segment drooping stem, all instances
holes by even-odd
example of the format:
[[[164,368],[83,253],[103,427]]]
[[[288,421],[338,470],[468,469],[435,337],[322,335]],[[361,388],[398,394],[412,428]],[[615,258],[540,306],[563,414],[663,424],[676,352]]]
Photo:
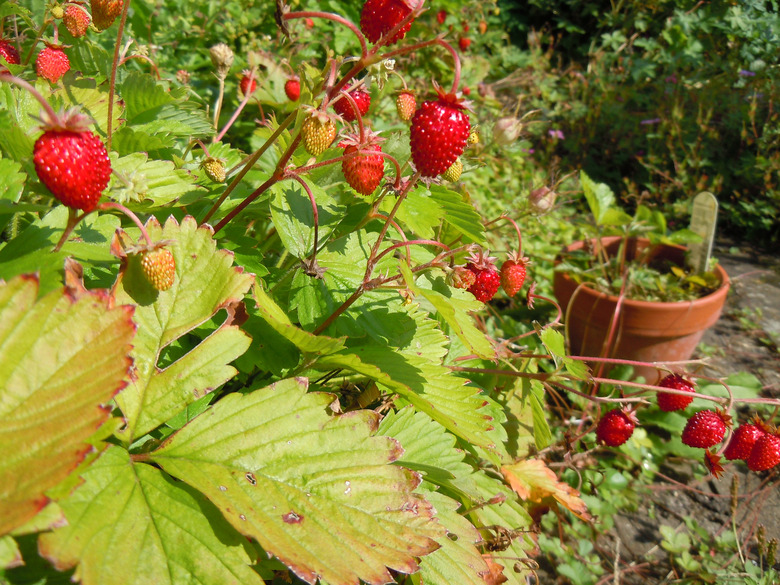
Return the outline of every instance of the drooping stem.
[[[361,46],[361,54],[364,58],[367,53],[367,45],[365,37],[358,27],[353,23],[347,19],[337,14],[318,11],[299,11],[297,12],[291,12],[283,15],[283,20],[289,20],[303,18],[321,18],[334,21],[347,27],[356,35]]]
[[[318,210],[316,201],[312,192],[308,185],[301,177],[296,174],[291,173],[286,176],[298,182],[306,192],[309,198],[312,207],[314,228],[314,239],[311,260],[312,264],[316,260],[316,256],[318,248]]]
[[[416,240],[406,240],[402,242],[394,244],[385,249],[376,257],[375,261],[377,262],[387,254],[394,250],[405,246],[418,245],[427,245],[436,246],[443,249],[449,253],[450,248],[438,241],[425,239],[418,239]]]
[[[122,11],[118,27],[117,38],[114,50],[109,88],[107,111],[107,123],[106,127],[107,141],[107,149],[111,150],[113,128],[112,123],[114,100],[116,85],[116,76],[119,63],[119,56],[125,24],[131,0],[125,0]]]
[[[86,212],[80,215],[79,216],[76,209],[72,208],[68,208],[68,213],[69,213],[66,227],[58,242],[52,251],[57,253],[62,247],[70,236],[73,231],[80,221],[86,217],[91,212]]]
[[[213,138],[212,143],[215,143],[220,141],[235,122],[249,101],[249,100],[253,92],[247,91],[242,100],[231,117],[220,132]],[[254,80],[255,70],[251,69],[249,77],[249,87],[251,90],[251,85]],[[218,118],[215,123],[215,127],[218,122]]]
[[[518,225],[514,219],[506,214],[502,214],[500,218],[511,222],[515,229],[518,239],[518,256],[522,258],[522,236],[521,231]]]
[[[418,43],[393,50],[385,53],[375,60],[377,61],[389,59],[399,55],[416,52],[420,49],[435,45],[439,45],[445,48],[451,53],[454,62],[453,67],[453,78],[452,93],[456,93],[460,82],[461,68],[461,63],[456,50],[447,42],[440,38],[430,40]]]
[[[158,81],[161,79],[159,70],[155,63],[147,56],[138,54],[137,54],[124,57],[121,59],[119,64],[120,66],[124,64],[128,61],[132,59],[138,59],[146,62],[151,65],[151,66]]]
[[[45,99],[36,88],[26,81],[10,74],[11,73],[0,73],[0,81],[14,84],[27,91],[38,101],[46,112],[48,117],[53,121],[57,119],[57,114],[49,103]]]
[[[225,200],[259,159],[289,125],[293,123],[298,112],[293,111],[279,126],[260,148],[251,156],[247,159],[243,168],[233,179],[222,194],[209,211],[201,222],[202,225],[207,222],[214,214]]]
[[[109,209],[116,209],[124,214],[134,222],[140,230],[142,235],[146,241],[147,245],[151,246],[153,242],[144,225],[135,213],[123,205],[115,202],[106,202],[99,205],[98,208],[102,210]]]
[[[214,110],[213,125],[215,129],[219,129],[219,118],[221,111],[225,90],[225,78],[221,76],[218,76],[218,83],[219,83],[217,100],[215,104]]]

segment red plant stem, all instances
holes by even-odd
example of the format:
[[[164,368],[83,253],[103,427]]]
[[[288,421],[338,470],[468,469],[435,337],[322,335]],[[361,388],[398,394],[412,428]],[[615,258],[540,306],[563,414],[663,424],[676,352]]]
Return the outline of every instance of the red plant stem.
[[[298,182],[306,192],[310,200],[313,212],[314,232],[314,237],[313,248],[311,256],[311,261],[315,261],[318,248],[318,210],[316,201],[308,185],[301,177],[296,174],[291,173],[286,176]]]
[[[51,252],[58,252],[65,243],[75,228],[90,212],[86,212],[79,216],[74,208],[68,208],[69,213],[66,227],[60,239]]]
[[[214,228],[214,234],[218,233],[224,226],[269,188],[281,179],[279,175],[275,174],[270,177],[259,187],[219,222]]]
[[[364,283],[368,281],[373,270],[376,260],[376,255],[390,224],[389,220],[393,220],[401,204],[405,199],[408,193],[419,179],[421,175],[420,171],[416,171],[414,175],[409,180],[404,190],[400,193],[396,202],[388,217],[388,221],[383,226],[370,254],[364,278]]]
[[[301,175],[307,173],[312,170],[347,160],[354,158],[359,155],[359,151],[353,151],[351,153],[309,165],[288,170],[288,173]]]
[[[517,234],[518,240],[518,255],[522,258],[522,236],[521,231],[518,225],[514,219],[506,214],[502,214],[499,219],[504,219],[511,222],[514,227]]]
[[[374,212],[369,216],[389,222],[399,233],[401,237],[404,242],[409,241],[405,233],[399,225],[392,219],[380,213]],[[407,264],[411,264],[411,260],[409,248],[407,248],[406,251],[407,260]]]
[[[133,212],[123,205],[113,202],[106,202],[99,205],[98,209],[102,210],[114,208],[120,211],[133,221],[139,228],[148,246],[152,246],[152,240],[148,233],[148,232],[144,225],[134,212]]]
[[[340,306],[319,326],[313,331],[313,335],[319,335],[324,331],[345,311],[361,296],[364,291],[362,283],[353,294]]]
[[[212,143],[215,143],[220,141],[235,122],[249,101],[252,94],[251,92],[247,92],[239,105],[221,131],[213,138]],[[249,84],[251,87],[251,82],[254,81],[254,76],[255,72],[253,68],[250,73],[249,77],[250,81]]]
[[[131,0],[125,0],[118,28],[117,36],[112,63],[112,67],[110,79],[108,100],[107,109],[107,123],[106,127],[107,141],[107,149],[110,150],[112,142],[112,120],[115,90],[116,86],[116,75],[119,62],[119,56],[122,38],[128,12]]]
[[[435,240],[420,239],[416,240],[406,240],[406,241],[394,244],[385,249],[376,257],[375,262],[377,262],[388,253],[394,250],[405,246],[418,245],[430,245],[439,247],[447,251],[452,251],[447,246]]]
[[[394,189],[400,189],[401,173],[401,168],[399,163],[396,158],[389,154],[384,152],[378,151],[374,151],[373,154],[378,154],[392,163],[395,168],[395,180],[393,184]]]
[[[276,130],[256,152],[246,160],[246,163],[243,168],[233,179],[222,194],[209,211],[201,222],[202,225],[207,222],[214,214],[224,201],[240,182],[246,174],[254,165],[265,152],[275,141],[288,126],[294,122],[297,112],[293,111],[279,126]]]
[[[342,97],[342,99],[347,99],[356,116],[356,120],[358,124],[359,128],[359,141],[362,145],[365,139],[365,133],[364,126],[361,113],[353,97],[349,93],[345,91],[341,91],[340,94]]]
[[[48,18],[44,18],[44,20],[41,26],[36,35],[36,37],[29,50],[28,53],[22,63],[26,67],[29,63],[31,59],[33,53],[38,44],[42,37],[48,25],[52,23],[52,20]]]
[[[426,41],[394,50],[384,54],[375,60],[379,61],[388,59],[398,55],[414,52],[432,45],[440,45],[449,51],[453,58],[454,63],[453,68],[453,83],[451,92],[456,93],[459,85],[461,72],[461,63],[456,50],[447,42],[440,38],[437,38],[432,40]]]
[[[364,58],[367,53],[367,46],[365,37],[361,31],[352,22],[337,14],[317,11],[299,11],[297,12],[291,12],[283,15],[283,20],[289,20],[303,18],[321,18],[331,20],[343,25],[350,29],[356,35],[361,46],[361,54]]]
[[[144,55],[135,54],[127,57],[122,58],[119,63],[120,66],[124,64],[128,61],[132,59],[139,59],[144,61],[150,64],[158,81],[161,79],[158,67],[156,65],[150,58]]]
[[[51,119],[52,121],[57,119],[58,117],[53,108],[37,90],[36,88],[26,81],[7,72],[5,73],[0,73],[0,81],[2,81],[16,85],[23,89],[27,90],[41,105]]]

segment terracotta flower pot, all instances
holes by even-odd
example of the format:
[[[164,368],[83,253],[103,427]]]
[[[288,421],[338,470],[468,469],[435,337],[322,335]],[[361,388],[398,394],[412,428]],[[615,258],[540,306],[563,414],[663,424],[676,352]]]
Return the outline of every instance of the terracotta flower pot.
[[[622,299],[612,346],[607,354],[605,345],[619,297],[594,290],[587,284],[580,286],[567,274],[556,271],[553,284],[554,293],[568,321],[567,325],[571,355],[607,357],[648,362],[665,362],[689,359],[707,329],[719,319],[730,285],[729,276],[719,264],[715,269],[720,285],[713,293],[692,301],[674,302],[656,302]],[[653,257],[671,261],[682,266],[686,250],[683,246],[659,245],[651,253]],[[627,260],[651,245],[647,239],[637,238],[628,243]],[[651,367],[635,367],[634,376],[643,376],[650,384],[659,380],[658,369]],[[608,254],[616,253],[620,245],[621,237],[602,238],[602,243]],[[581,241],[568,246],[564,251],[575,251],[583,248],[585,242]]]

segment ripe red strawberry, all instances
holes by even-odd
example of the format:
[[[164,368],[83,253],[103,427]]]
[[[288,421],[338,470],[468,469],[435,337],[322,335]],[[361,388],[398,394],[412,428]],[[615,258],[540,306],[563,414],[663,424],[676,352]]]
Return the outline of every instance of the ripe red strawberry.
[[[85,35],[91,22],[91,18],[88,12],[80,6],[73,4],[69,4],[66,9],[63,16],[63,23],[73,37],[78,38]]]
[[[361,13],[360,24],[361,29],[371,43],[376,43],[383,36],[389,32],[405,18],[411,11],[405,0],[366,0]],[[388,45],[394,44],[402,39],[409,30],[413,21],[409,21],[389,40]]]
[[[68,58],[62,49],[57,46],[46,46],[38,55],[36,62],[36,70],[37,74],[53,83],[57,83],[60,79],[70,68],[70,63]]]
[[[239,83],[239,87],[240,93],[244,96],[253,94],[257,88],[257,84],[256,77],[248,70],[242,71],[242,76]]]
[[[345,97],[341,97],[338,101],[334,102],[333,107],[336,112],[345,120],[349,121],[353,121],[357,119],[356,113],[349,100]],[[357,106],[361,116],[363,116],[368,112],[371,102],[371,97],[369,93],[363,90],[357,89],[348,93],[354,100]]]
[[[68,207],[89,212],[95,208],[102,192],[108,184],[111,173],[111,164],[105,147],[97,135],[88,130],[86,117],[71,113],[61,119],[48,121],[43,133],[35,142],[33,160],[38,177],[57,199]]]
[[[436,15],[437,21],[440,25],[444,23],[447,17],[448,13],[444,10],[439,10]]]
[[[121,0],[91,0],[92,19],[95,26],[100,32],[110,27],[122,11],[124,2]]]
[[[490,301],[494,296],[500,285],[500,276],[495,267],[495,258],[486,256],[481,251],[479,254],[473,255],[469,258],[470,261],[466,264],[466,268],[474,273],[475,281],[468,289],[477,299],[484,303]]]
[[[411,153],[414,164],[423,177],[435,177],[446,171],[464,151],[470,131],[469,116],[464,112],[464,107],[454,94],[444,94],[439,90],[439,97],[438,101],[425,101],[412,118],[411,129]]]
[[[339,146],[344,147],[344,156],[361,150],[361,153],[351,158],[342,160],[342,171],[348,184],[359,193],[366,196],[371,195],[379,185],[384,175],[384,158],[379,154],[371,154],[381,152],[380,139],[374,134],[366,131],[362,145],[357,137],[352,137],[342,142]]]
[[[307,18],[304,20],[305,26],[308,29],[312,29],[314,26],[314,22],[311,18]]]
[[[470,38],[466,37],[461,37],[458,42],[460,49],[464,52],[468,50],[472,42]]]
[[[416,99],[414,95],[411,91],[404,89],[399,92],[396,99],[396,104],[397,112],[400,118],[405,121],[409,121],[412,117],[416,109]]]
[[[512,252],[509,256],[507,260],[502,264],[500,272],[501,276],[501,287],[508,296],[513,297],[519,292],[523,285],[526,275],[526,268],[528,260],[526,257],[520,257],[519,254]]]
[[[780,463],[780,435],[773,433],[767,433],[756,441],[747,461],[748,468],[753,471],[762,471],[770,469],[774,467]]]
[[[765,430],[759,426],[751,423],[746,423],[737,428],[734,432],[727,447],[724,452],[725,458],[729,460],[740,460],[747,461],[751,454],[752,450],[758,439],[767,434]]]
[[[636,419],[631,411],[620,409],[613,409],[602,416],[597,425],[596,434],[597,440],[608,446],[615,447],[622,445],[632,436],[636,425]]]
[[[290,101],[297,101],[299,98],[301,89],[300,85],[300,81],[296,76],[287,80],[285,84],[284,88],[286,95]]]
[[[17,49],[8,41],[4,39],[0,39],[0,59],[4,59],[7,63],[12,65],[16,65],[20,64],[20,56]]]
[[[711,447],[723,440],[730,417],[721,411],[703,410],[695,414],[688,420],[682,434],[682,442],[690,447],[705,448]]]
[[[314,113],[304,121],[301,131],[303,141],[305,149],[313,156],[317,156],[326,150],[336,138],[337,130],[336,125],[326,114],[320,113]]]
[[[666,412],[670,412],[685,409],[693,400],[693,396],[686,396],[661,392],[657,392],[657,400],[659,408]],[[688,380],[677,374],[669,374],[660,381],[659,386],[677,390],[695,393],[694,385]]]
[[[171,251],[165,248],[155,248],[155,249],[143,252],[141,259],[141,264],[144,274],[151,285],[158,291],[164,291],[169,289],[173,285],[175,278],[175,260]]]

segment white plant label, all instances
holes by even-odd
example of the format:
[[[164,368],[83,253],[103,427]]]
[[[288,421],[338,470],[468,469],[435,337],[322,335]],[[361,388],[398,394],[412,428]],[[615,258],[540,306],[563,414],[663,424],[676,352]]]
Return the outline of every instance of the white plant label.
[[[718,202],[715,196],[709,192],[701,192],[694,199],[692,214],[689,229],[702,237],[702,242],[689,244],[688,265],[694,272],[703,272],[707,270],[712,250],[718,210]]]

